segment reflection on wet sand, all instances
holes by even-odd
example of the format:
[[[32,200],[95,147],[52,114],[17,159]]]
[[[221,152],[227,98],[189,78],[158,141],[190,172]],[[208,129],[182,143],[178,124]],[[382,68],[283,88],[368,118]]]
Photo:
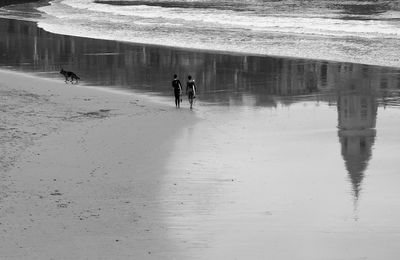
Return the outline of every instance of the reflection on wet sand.
[[[359,84],[357,85],[343,85],[338,90],[338,133],[341,146],[341,153],[345,163],[352,186],[355,202],[358,200],[360,193],[365,170],[367,169],[368,163],[372,156],[372,148],[375,142],[376,130],[375,131],[377,112],[377,100],[371,85],[365,85]]]

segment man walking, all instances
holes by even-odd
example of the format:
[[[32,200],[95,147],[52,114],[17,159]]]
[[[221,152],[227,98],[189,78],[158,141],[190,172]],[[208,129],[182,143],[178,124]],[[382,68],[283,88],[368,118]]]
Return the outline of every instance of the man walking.
[[[178,79],[176,74],[174,74],[174,78],[172,82],[172,86],[174,90],[175,102],[177,108],[181,107],[180,106],[181,98],[182,88],[180,80]]]

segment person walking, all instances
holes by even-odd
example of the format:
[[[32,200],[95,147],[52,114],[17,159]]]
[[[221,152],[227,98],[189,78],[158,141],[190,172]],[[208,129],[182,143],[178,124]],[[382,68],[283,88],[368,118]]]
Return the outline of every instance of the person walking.
[[[186,94],[188,95],[188,99],[190,104],[190,109],[192,109],[193,105],[193,101],[195,97],[196,99],[196,85],[194,79],[192,79],[191,75],[189,75],[186,87]]]
[[[174,79],[172,81],[172,88],[174,89],[175,103],[176,107],[179,108],[180,108],[181,97],[182,89],[181,83],[176,74],[173,75]]]

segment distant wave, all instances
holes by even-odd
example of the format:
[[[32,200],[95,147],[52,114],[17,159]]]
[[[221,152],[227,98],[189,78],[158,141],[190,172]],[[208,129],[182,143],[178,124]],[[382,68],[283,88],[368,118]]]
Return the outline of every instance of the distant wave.
[[[146,0],[54,0],[48,5],[38,9],[45,14],[39,21],[38,25],[48,31],[71,35],[149,44],[230,52],[250,53],[260,55],[271,55],[353,62],[400,67],[400,55],[398,51],[400,44],[400,19],[399,4],[395,4],[391,1],[300,1],[286,0],[282,1],[222,0],[198,0],[190,1],[178,0],[164,1]]]
[[[115,1],[109,0],[95,0],[94,3],[103,4],[125,6],[154,6],[166,8],[177,8],[200,9],[216,9],[223,10],[244,11],[255,10],[253,6],[245,3],[238,3],[226,2],[222,5],[215,1],[200,1],[202,2],[192,1],[185,2],[179,1],[159,1],[155,2],[151,1],[139,1],[119,0]]]

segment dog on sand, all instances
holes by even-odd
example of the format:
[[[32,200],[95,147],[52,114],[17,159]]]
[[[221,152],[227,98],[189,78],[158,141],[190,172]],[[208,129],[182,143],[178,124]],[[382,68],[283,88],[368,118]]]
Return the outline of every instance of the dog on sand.
[[[65,81],[67,84],[69,77],[72,84],[74,79],[76,84],[77,83],[78,83],[79,78],[80,79],[74,72],[70,71],[66,71],[62,68],[60,72],[60,74],[61,74],[65,77]]]

